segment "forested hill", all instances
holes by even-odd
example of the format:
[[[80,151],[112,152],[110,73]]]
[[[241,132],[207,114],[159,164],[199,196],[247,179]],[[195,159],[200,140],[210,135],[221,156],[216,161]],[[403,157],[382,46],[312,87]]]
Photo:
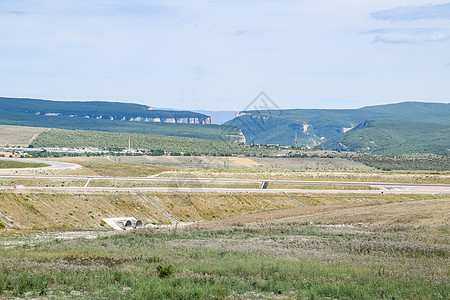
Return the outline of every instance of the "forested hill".
[[[247,143],[291,145],[295,145],[296,137],[299,145],[309,147],[316,146],[336,150],[353,150],[364,152],[386,154],[396,154],[422,152],[450,155],[450,139],[448,132],[450,125],[450,104],[414,102],[405,102],[401,103],[366,107],[358,109],[296,109],[272,111],[244,111],[239,113],[237,117],[226,124],[238,127],[244,133]],[[408,143],[401,142],[402,146],[398,146],[403,139]],[[375,143],[378,147],[372,147]]]
[[[138,104],[98,101],[54,101],[34,99],[6,98],[0,98],[0,124],[67,129],[77,130],[93,130],[113,132],[123,132],[170,136],[175,136],[225,141],[242,141],[243,137],[237,128],[229,126],[210,125],[211,119],[208,115],[189,111],[153,110],[147,106]]]
[[[48,116],[61,116],[116,120],[139,121],[150,122],[200,124],[210,124],[211,120],[209,116],[200,113],[188,111],[155,110],[145,105],[127,103],[100,101],[55,101],[35,99],[13,98],[2,98],[0,100],[0,110],[9,114],[21,113]]]

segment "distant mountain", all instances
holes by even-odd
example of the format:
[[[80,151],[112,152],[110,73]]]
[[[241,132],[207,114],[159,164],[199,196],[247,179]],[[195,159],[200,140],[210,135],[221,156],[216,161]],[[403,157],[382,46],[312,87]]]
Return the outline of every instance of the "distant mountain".
[[[450,104],[413,102],[404,102],[402,103],[365,107],[358,109],[300,109],[261,111],[247,111],[239,112],[238,117],[224,124],[235,126],[242,131],[248,143],[289,145],[293,146],[297,141],[300,146],[312,147],[316,146],[336,150],[353,150],[365,152],[385,154],[423,152],[450,155],[450,138],[446,128],[450,127]],[[377,143],[384,146],[375,148],[365,143],[356,143],[356,136],[370,144]],[[402,138],[407,139],[409,142],[401,147],[397,147]],[[434,130],[436,134],[426,134],[425,129]],[[431,125],[426,127],[423,123]]]
[[[143,105],[138,104],[100,101],[55,101],[35,99],[11,98],[0,98],[0,124],[69,129],[94,130],[116,132],[125,132],[187,137],[216,140],[239,141],[243,139],[240,132],[235,128],[215,125],[211,125],[211,116],[191,111],[159,110]]]
[[[35,99],[11,98],[2,98],[0,100],[0,106],[3,111],[11,113],[24,113],[47,116],[57,116],[76,117],[100,119],[149,122],[162,123],[208,124],[211,124],[211,118],[206,115],[189,111],[177,111],[155,110],[149,106],[130,103],[111,102],[103,101],[55,101]]]

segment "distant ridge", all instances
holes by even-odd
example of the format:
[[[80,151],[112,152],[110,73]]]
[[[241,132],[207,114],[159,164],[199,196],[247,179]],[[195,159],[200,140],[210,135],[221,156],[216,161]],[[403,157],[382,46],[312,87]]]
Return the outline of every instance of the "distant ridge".
[[[319,147],[335,150],[350,150],[369,153],[390,154],[397,154],[423,152],[450,155],[450,104],[415,102],[406,102],[365,107],[358,109],[293,109],[273,111],[248,111],[240,112],[237,117],[225,124],[235,126],[242,131],[248,143],[289,145],[294,147],[296,139],[299,145],[306,147]],[[367,141],[367,143],[357,143],[357,139]],[[402,140],[402,147],[398,146]]]
[[[78,117],[100,119],[135,121],[163,123],[205,124],[211,124],[211,118],[207,115],[189,111],[155,110],[148,106],[139,104],[101,101],[61,101],[21,98],[8,98],[0,97],[0,106],[5,112],[16,113],[25,113],[48,116],[61,116]]]
[[[115,132],[125,132],[169,136],[176,136],[225,141],[240,141],[244,138],[235,127],[223,127],[216,125],[211,125],[211,117],[197,112],[173,110],[158,110],[145,105],[128,103],[101,101],[61,101],[21,98],[12,98],[0,97],[0,124],[67,129],[76,130],[93,130]]]

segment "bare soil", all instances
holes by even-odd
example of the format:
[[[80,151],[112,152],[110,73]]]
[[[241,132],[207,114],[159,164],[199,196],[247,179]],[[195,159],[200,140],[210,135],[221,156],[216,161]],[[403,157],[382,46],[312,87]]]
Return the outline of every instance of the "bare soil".
[[[318,222],[326,224],[343,224],[384,226],[401,225],[426,226],[448,226],[450,223],[450,197],[445,197],[440,199],[421,200],[401,202],[371,203],[357,203],[341,204],[284,209],[275,211],[263,212],[241,216],[236,216],[220,220],[202,223],[202,225],[209,226],[220,226],[238,224],[273,223],[300,222]]]

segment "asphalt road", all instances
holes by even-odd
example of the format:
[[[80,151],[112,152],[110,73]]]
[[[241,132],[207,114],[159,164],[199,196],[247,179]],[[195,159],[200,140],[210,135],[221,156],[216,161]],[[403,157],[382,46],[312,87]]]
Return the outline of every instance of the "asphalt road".
[[[419,184],[376,182],[360,182],[338,181],[305,181],[283,180],[240,179],[232,178],[202,178],[180,177],[112,177],[75,175],[33,175],[11,174],[0,174],[0,178],[5,177],[47,179],[83,179],[87,180],[91,179],[101,179],[118,180],[159,182],[163,181],[176,182],[199,182],[212,183],[216,182],[229,183],[261,183],[266,182],[280,184],[315,184],[319,185],[324,184],[349,185],[357,185],[370,186],[387,189],[398,188],[425,188],[446,189],[450,194],[450,184]]]
[[[341,193],[350,194],[450,194],[450,189],[409,189],[375,190],[321,190],[299,189],[259,189],[237,188],[190,188],[168,187],[150,187],[128,188],[104,187],[24,187],[15,190],[40,191],[53,191],[76,192],[136,192],[140,191],[149,192],[174,192],[197,193],[210,193],[212,192],[227,193],[281,193],[285,192],[290,193],[326,194],[337,194]],[[13,187],[0,187],[0,190],[13,190]]]

